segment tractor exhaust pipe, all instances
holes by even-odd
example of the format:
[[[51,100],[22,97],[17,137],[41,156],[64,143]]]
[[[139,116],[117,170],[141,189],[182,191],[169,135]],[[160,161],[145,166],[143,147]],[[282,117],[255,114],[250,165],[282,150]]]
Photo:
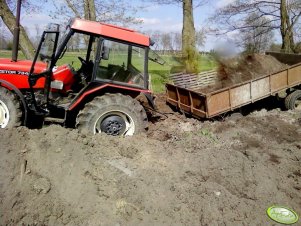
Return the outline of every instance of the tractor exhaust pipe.
[[[14,61],[16,62],[18,58],[18,51],[19,43],[20,27],[20,21],[21,5],[21,0],[18,0],[17,3],[17,9],[16,20],[16,24],[14,30],[13,46],[12,55],[12,61]]]

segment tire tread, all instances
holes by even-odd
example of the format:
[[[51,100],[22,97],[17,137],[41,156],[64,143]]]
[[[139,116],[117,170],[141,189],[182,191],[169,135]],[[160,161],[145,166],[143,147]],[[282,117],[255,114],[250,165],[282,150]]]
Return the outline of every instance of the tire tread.
[[[137,100],[127,95],[123,95],[119,93],[113,94],[109,93],[102,96],[98,96],[94,98],[91,102],[87,103],[83,109],[79,113],[76,120],[76,127],[82,132],[90,132],[90,133],[94,130],[93,125],[93,118],[97,112],[102,111],[106,108],[112,105],[118,105],[123,108],[125,108],[131,113],[136,116],[137,122],[135,126],[135,134],[143,132],[148,128],[148,122],[145,110]]]

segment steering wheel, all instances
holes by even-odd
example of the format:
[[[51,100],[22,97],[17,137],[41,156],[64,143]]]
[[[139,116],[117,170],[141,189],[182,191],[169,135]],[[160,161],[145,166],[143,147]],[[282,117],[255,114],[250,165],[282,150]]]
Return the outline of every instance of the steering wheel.
[[[117,74],[121,72],[122,68],[120,68],[114,72],[110,78],[110,80],[114,80],[117,75]]]
[[[85,85],[87,85],[86,78],[87,80],[86,71],[88,67],[88,64],[87,63],[83,58],[79,56],[78,58],[80,61],[82,65],[81,66],[79,70],[78,71],[79,75],[81,79],[81,83]]]
[[[142,73],[137,73],[136,75],[132,75],[129,80],[128,83],[134,83],[138,84],[141,78],[142,81],[144,81],[144,77]]]

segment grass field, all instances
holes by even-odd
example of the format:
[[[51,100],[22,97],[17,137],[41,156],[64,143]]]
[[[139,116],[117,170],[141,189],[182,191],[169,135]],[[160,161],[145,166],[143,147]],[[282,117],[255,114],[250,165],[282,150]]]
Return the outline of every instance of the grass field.
[[[181,67],[181,64],[170,55],[163,55],[162,58],[167,62],[162,66],[156,63],[149,61],[149,73],[151,78],[152,90],[156,93],[164,92],[165,88],[165,83],[169,82],[169,76],[172,68],[177,67]],[[66,64],[67,63],[72,65],[77,70],[80,66],[80,62],[77,57],[80,56],[84,58],[86,53],[76,52],[71,53],[66,53],[62,60],[58,60],[58,65]],[[208,56],[199,56],[199,71],[205,71],[210,70],[216,67],[215,61],[211,56],[207,55]],[[0,50],[0,58],[11,58],[11,51],[6,51]],[[21,53],[19,53],[19,59],[24,59],[24,55]]]

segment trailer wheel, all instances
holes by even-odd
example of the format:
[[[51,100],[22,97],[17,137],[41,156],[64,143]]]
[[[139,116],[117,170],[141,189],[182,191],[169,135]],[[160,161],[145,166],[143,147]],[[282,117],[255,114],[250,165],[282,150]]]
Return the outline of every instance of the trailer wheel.
[[[86,104],[83,110],[78,114],[77,119],[77,128],[82,132],[86,132],[95,134],[98,133],[105,133],[109,135],[118,136],[126,135],[129,136],[143,132],[144,132],[147,127],[147,118],[146,113],[144,109],[137,100],[130,97],[119,94],[105,94],[104,96],[96,97],[90,102]]]
[[[287,109],[292,109],[292,110],[296,109],[301,110],[301,90],[296,90],[298,91],[295,91],[288,96],[289,97],[290,95],[290,98],[288,102],[288,106],[289,108]]]
[[[5,88],[1,87],[0,88],[0,128],[11,128],[19,126],[22,124],[22,112],[21,105],[19,101],[15,95],[10,91]]]
[[[292,94],[294,93],[290,93],[285,99],[284,104],[285,104],[285,108],[288,110],[292,109],[290,107],[292,106],[290,105]]]

